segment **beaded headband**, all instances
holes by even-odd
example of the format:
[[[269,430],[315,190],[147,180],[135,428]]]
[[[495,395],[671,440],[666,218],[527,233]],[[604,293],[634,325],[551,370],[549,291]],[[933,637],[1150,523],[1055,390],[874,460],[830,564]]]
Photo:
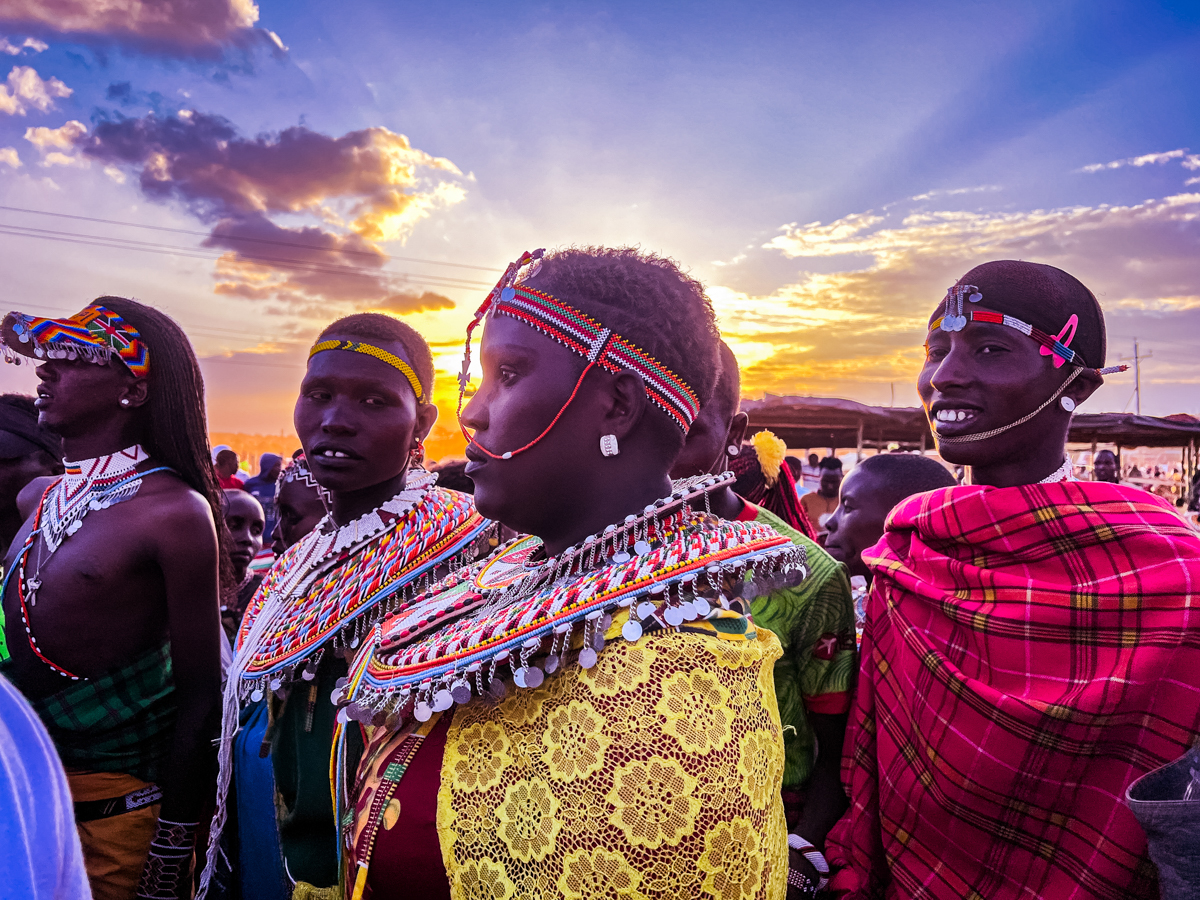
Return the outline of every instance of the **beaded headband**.
[[[329,493],[316,480],[309,468],[306,458],[302,452],[281,469],[276,481],[275,494],[275,500],[278,501],[282,487],[289,483],[299,481],[315,490],[328,507],[330,499]]]
[[[418,403],[425,403],[424,393],[420,380],[411,366],[398,356],[386,350],[376,346],[358,341],[342,340],[326,340],[314,344],[310,351],[309,359],[319,352],[330,350],[341,350],[360,353],[371,356],[384,362],[400,371],[406,378],[414,391]]]
[[[488,313],[511,317],[531,327],[583,357],[588,362],[571,395],[547,428],[528,445],[501,455],[493,454],[479,444],[462,428],[468,440],[492,458],[508,458],[531,447],[545,436],[562,415],[577,394],[585,376],[594,365],[609,372],[632,371],[642,379],[649,398],[686,434],[699,412],[700,402],[692,388],[678,375],[647,352],[576,308],[546,293],[515,282],[524,267],[541,260],[544,249],[525,253],[511,265],[480,306],[468,327],[463,367],[459,375],[460,387],[459,412],[469,379],[472,332]]]
[[[967,299],[971,304],[982,301],[982,294],[977,286],[960,284],[950,287],[944,299],[946,313],[931,324],[930,332],[938,330],[951,333],[961,331],[969,321],[999,324],[1012,328],[1031,338],[1041,345],[1043,355],[1054,355],[1056,368],[1067,363],[1082,368],[1089,368],[1078,353],[1066,345],[1074,338],[1079,320],[1073,314],[1058,336],[1051,335],[1016,317],[984,309],[964,310],[964,295],[970,292]],[[1100,375],[1113,374],[1126,371],[1129,366],[1119,365],[1092,370]],[[956,304],[956,312],[951,312],[952,304]]]
[[[5,316],[0,342],[4,345],[5,360],[15,363],[20,361],[13,353],[35,359],[83,359],[94,364],[107,365],[115,354],[134,376],[146,377],[149,367],[149,350],[140,339],[138,330],[123,320],[121,316],[97,303],[72,316],[57,319],[32,316],[14,311]],[[9,331],[18,339],[15,343],[6,337]]]

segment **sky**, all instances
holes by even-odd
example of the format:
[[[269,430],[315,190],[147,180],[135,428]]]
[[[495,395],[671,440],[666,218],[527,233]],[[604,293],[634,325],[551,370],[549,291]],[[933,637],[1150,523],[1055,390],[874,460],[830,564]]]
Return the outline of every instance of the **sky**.
[[[746,398],[770,393],[845,397],[876,405],[914,406],[927,316],[958,276],[988,259],[1024,258],[1065,268],[1093,290],[1107,314],[1110,365],[1140,350],[1143,413],[1200,413],[1200,3],[1052,2],[804,3],[312,3],[305,0],[0,0],[0,243],[8,309],[68,315],[102,294],[131,296],[165,310],[184,326],[202,360],[213,432],[287,433],[308,345],[324,325],[347,312],[378,309],[402,316],[427,336],[438,364],[439,437],[452,434],[455,383],[466,322],[503,267],[527,248],[632,244],[670,256],[707,285],[724,335],[740,359]],[[1133,373],[1110,377],[1082,411],[1134,410]],[[31,369],[0,365],[0,390],[32,390]]]

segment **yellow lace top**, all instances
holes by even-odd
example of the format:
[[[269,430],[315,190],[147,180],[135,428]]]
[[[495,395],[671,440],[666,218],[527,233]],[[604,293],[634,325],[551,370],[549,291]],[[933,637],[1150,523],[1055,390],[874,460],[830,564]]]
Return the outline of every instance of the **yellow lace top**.
[[[610,641],[591,670],[569,666],[538,688],[517,691],[498,704],[477,701],[455,711],[444,753],[437,816],[440,844],[454,900],[529,900],[559,896],[574,900],[692,898],[783,900],[787,870],[786,830],[779,790],[784,754],[771,667],[782,651],[774,634],[748,626],[735,634],[700,623],[679,632],[652,632],[635,643]]]

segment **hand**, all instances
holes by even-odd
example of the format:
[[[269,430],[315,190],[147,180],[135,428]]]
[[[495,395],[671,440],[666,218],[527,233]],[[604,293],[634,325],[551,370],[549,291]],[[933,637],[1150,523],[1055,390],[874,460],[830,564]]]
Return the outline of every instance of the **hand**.
[[[814,866],[799,851],[789,848],[789,868],[798,872],[808,878],[812,886],[811,891],[789,885],[787,889],[786,900],[809,900],[817,896],[816,887],[820,882],[821,876]]]

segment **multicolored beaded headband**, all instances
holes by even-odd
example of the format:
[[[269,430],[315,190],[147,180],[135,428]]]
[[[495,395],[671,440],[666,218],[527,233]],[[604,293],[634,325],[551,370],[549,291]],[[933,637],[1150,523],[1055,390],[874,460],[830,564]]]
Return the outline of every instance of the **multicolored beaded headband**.
[[[544,249],[525,253],[507,268],[505,273],[480,306],[468,327],[463,365],[459,376],[460,388],[459,408],[461,428],[468,441],[492,458],[507,459],[532,447],[550,431],[576,396],[585,376],[595,365],[611,373],[628,370],[640,376],[650,399],[686,434],[699,412],[699,400],[692,388],[679,376],[648,353],[579,310],[548,294],[516,283],[521,270],[543,258]],[[542,433],[523,447],[496,455],[480,445],[461,423],[462,400],[470,380],[471,337],[473,331],[488,313],[511,317],[535,329],[583,357],[588,362],[567,401]]]
[[[358,341],[342,340],[326,340],[314,344],[310,351],[309,360],[318,353],[329,350],[341,350],[366,354],[384,362],[400,371],[406,378],[414,391],[418,403],[425,403],[425,397],[421,382],[411,366],[398,356],[380,347]]]
[[[1078,353],[1067,346],[1074,337],[1078,326],[1078,316],[1072,315],[1058,335],[1051,335],[1020,319],[1006,314],[982,309],[964,310],[964,294],[970,303],[979,303],[983,298],[978,286],[961,284],[950,287],[944,299],[946,313],[931,324],[930,332],[938,330],[951,333],[961,331],[969,321],[999,324],[1012,328],[1033,339],[1042,346],[1042,355],[1055,355],[1054,367],[1070,364],[1082,368],[1089,368]],[[1129,369],[1125,364],[1092,370],[1099,375],[1115,374]],[[956,312],[951,312],[952,304],[956,304]]]
[[[0,337],[5,349],[5,359],[10,362],[20,362],[11,353],[38,359],[83,359],[94,364],[107,365],[115,354],[136,377],[146,377],[149,369],[149,349],[141,342],[138,330],[123,320],[121,316],[97,303],[72,316],[58,319],[32,316],[15,311],[8,314],[3,321],[3,330],[12,332],[19,342],[15,345]]]

